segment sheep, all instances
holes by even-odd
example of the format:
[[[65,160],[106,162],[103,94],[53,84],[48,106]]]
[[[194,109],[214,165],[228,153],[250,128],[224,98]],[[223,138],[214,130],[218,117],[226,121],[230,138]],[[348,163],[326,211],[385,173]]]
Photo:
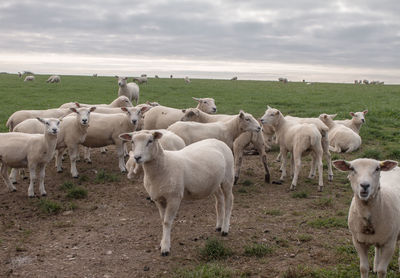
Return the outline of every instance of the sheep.
[[[368,112],[368,110],[365,110],[361,112],[350,112],[350,114],[352,117],[352,119],[342,120],[335,120],[334,122],[337,124],[341,124],[351,129],[358,134],[359,134],[360,130],[362,126],[366,121],[365,120],[365,114],[369,113]]]
[[[23,75],[34,75],[34,73],[30,71],[25,71],[24,70]]]
[[[88,128],[85,140],[82,144],[84,147],[95,148],[104,147],[112,144],[116,145],[117,154],[119,161],[119,168],[124,174],[126,171],[124,159],[124,154],[123,141],[119,138],[119,134],[135,131],[138,122],[144,109],[138,109],[134,107],[130,108],[121,107],[120,109],[125,113],[109,114],[91,113],[91,123]],[[86,152],[84,159],[90,163],[91,162],[90,153]]]
[[[363,83],[367,85],[369,84],[369,81],[365,79],[364,81],[363,79]]]
[[[233,81],[238,80],[238,77],[236,76],[233,77],[229,80]]]
[[[148,83],[148,81],[147,77],[136,77],[138,78],[133,78],[133,82],[137,82],[139,84]]]
[[[72,113],[69,109],[63,109],[55,108],[57,109],[37,110],[20,110],[15,112],[11,115],[7,121],[6,125],[9,129],[9,131],[13,131],[14,127],[21,122],[27,119],[39,117],[46,118],[60,118]]]
[[[158,106],[151,109],[146,115],[144,119],[144,123],[143,128],[147,130],[154,129],[165,129],[172,124],[178,121],[183,117],[184,113],[182,110],[168,107],[164,106]],[[214,99],[210,98],[192,98],[198,102],[197,108],[207,113],[215,113],[217,110]]]
[[[27,76],[26,76],[24,80],[24,82],[30,81],[34,81],[35,79],[35,77],[31,75]]]
[[[332,181],[333,179],[332,163],[331,159],[331,155],[329,151],[329,143],[328,134],[329,128],[318,118],[302,118],[289,116],[285,116],[285,119],[295,121],[299,123],[303,123],[314,124],[320,132],[322,137],[322,142],[321,140],[323,151],[324,155],[325,154],[328,170],[328,181]],[[310,177],[314,177],[315,173],[310,173]]]
[[[18,77],[21,78],[22,77],[22,73],[20,72],[18,72]]]
[[[154,77],[158,79],[160,77],[158,75],[154,75],[156,76]]]
[[[93,77],[98,77],[98,75],[99,74],[95,73],[94,72]]]
[[[229,231],[231,213],[233,205],[233,195],[232,190],[234,179],[234,162],[232,152],[226,144],[216,139],[207,139],[195,143],[177,151],[167,151],[162,148],[159,141],[163,135],[159,132],[140,131],[132,135],[128,134],[122,135],[126,140],[131,140],[134,147],[134,157],[136,162],[143,165],[144,173],[144,186],[150,197],[157,205],[161,217],[163,228],[163,233],[160,245],[162,256],[168,256],[170,252],[170,236],[172,223],[178,211],[182,199],[201,199],[211,195],[215,195],[217,217],[216,230],[221,232],[222,236],[227,236]]]
[[[187,84],[191,83],[191,81],[187,75],[184,79],[184,82]]]
[[[170,76],[170,79],[174,78],[173,77],[172,73]]]
[[[344,151],[347,153],[353,152],[359,148],[361,144],[361,137],[355,132],[351,129],[345,126],[340,124],[336,124],[332,119],[337,115],[320,114],[319,119],[321,120],[328,126],[329,130],[328,134],[328,138],[330,146],[330,150],[334,152],[340,152]]]
[[[360,272],[362,278],[367,278],[369,270],[368,251],[371,245],[375,245],[375,256],[373,266],[373,271],[376,272],[379,278],[386,277],[388,267],[396,247],[396,243],[400,237],[400,188],[399,184],[400,176],[400,168],[396,167],[399,162],[388,160],[384,161],[380,161],[365,158],[351,161],[339,160],[333,161],[334,166],[341,171],[349,172],[348,178],[354,194],[352,200],[349,211],[348,224],[352,237],[353,243],[360,259]]]
[[[159,129],[161,130],[154,130],[161,133],[163,134],[163,135],[159,141],[164,150],[174,151],[177,150],[183,149],[185,146],[183,139],[174,133],[164,129]],[[132,179],[134,175],[138,173],[139,164],[136,164],[133,151],[129,151],[129,159],[126,163],[126,167],[128,171],[127,175],[128,179]],[[124,137],[119,136],[121,140],[125,141]],[[153,132],[155,131],[150,131]]]
[[[147,74],[141,74],[141,77],[147,77]]]
[[[286,78],[281,77],[277,79],[279,80],[278,81],[283,83],[287,83],[288,81],[288,79]]]
[[[46,82],[47,83],[57,83],[61,82],[61,80],[60,76],[56,75],[51,75],[53,76],[50,76]]]
[[[68,148],[71,165],[71,174],[74,178],[78,177],[78,172],[76,168],[76,162],[79,149],[79,146],[85,139],[90,120],[90,113],[94,111],[96,107],[88,108],[85,107],[81,108],[70,108],[71,112],[73,112],[77,115],[71,115],[64,117],[60,125],[60,131],[57,138],[56,153],[56,162],[57,172],[62,173],[62,161],[61,157],[67,147]],[[44,126],[39,123],[34,119],[28,119],[15,126],[14,131],[35,134],[44,132]],[[16,180],[16,172],[12,172],[11,179],[14,183]]]
[[[283,181],[286,176],[287,152],[291,152],[292,170],[294,170],[292,184],[291,182],[290,190],[295,190],[301,166],[301,156],[310,150],[312,159],[312,165],[310,175],[315,172],[315,167],[318,168],[319,179],[318,184],[319,185],[318,190],[322,191],[323,186],[322,161],[323,150],[321,141],[322,137],[320,132],[314,124],[300,123],[285,119],[280,111],[268,106],[261,120],[261,123],[271,125],[275,130],[280,148],[280,152],[282,155],[282,173],[280,181]]]
[[[244,148],[248,146],[251,142],[257,150],[259,154],[265,170],[265,180],[268,184],[270,182],[270,178],[269,169],[267,163],[267,158],[265,145],[264,133],[258,132],[244,132],[239,135],[239,137],[234,140],[233,146],[233,150],[235,162],[235,185],[239,178],[243,155]],[[211,123],[219,121],[228,121],[237,116],[235,115],[229,115],[219,114],[211,115],[204,112],[196,108],[191,108],[183,110],[184,115],[180,121],[193,121],[203,123]]]
[[[36,117],[40,122],[46,126],[44,134],[30,134],[14,132],[4,133],[0,133],[0,150],[1,174],[6,184],[11,191],[16,191],[15,187],[11,182],[8,175],[8,167],[17,168],[28,168],[30,173],[30,182],[28,190],[28,197],[34,197],[34,184],[37,178],[36,174],[39,170],[39,189],[42,196],[46,195],[44,183],[45,170],[46,166],[53,157],[57,142],[57,137],[59,130],[60,120],[55,118],[44,118]]]
[[[118,80],[119,89],[118,92],[118,96],[126,96],[131,101],[134,99],[136,103],[137,105],[139,101],[139,90],[140,92],[139,86],[135,83],[133,82],[127,83],[127,77],[123,77],[115,76]]]
[[[77,102],[70,102],[62,104],[59,108],[68,108],[87,107],[95,106],[98,107],[113,108],[128,107],[132,107],[132,104],[128,97],[124,96],[119,96],[113,101],[109,104],[87,104],[79,103],[79,106],[77,106]]]

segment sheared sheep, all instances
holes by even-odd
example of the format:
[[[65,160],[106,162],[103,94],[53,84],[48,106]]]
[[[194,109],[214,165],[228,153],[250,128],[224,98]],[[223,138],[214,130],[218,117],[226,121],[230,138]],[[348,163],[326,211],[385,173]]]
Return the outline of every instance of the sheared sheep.
[[[368,110],[365,110],[361,112],[350,112],[350,114],[352,117],[352,119],[342,120],[335,120],[333,121],[337,124],[341,124],[351,129],[358,134],[359,134],[360,130],[362,126],[365,122],[365,114],[369,113],[368,112]]]
[[[46,82],[47,83],[57,83],[61,82],[61,80],[60,76],[56,75],[51,75],[53,76],[50,76]]]
[[[147,77],[135,77],[137,78],[133,78],[133,82],[137,82],[139,84],[148,83],[148,81]]]
[[[109,104],[86,104],[74,102],[70,102],[62,104],[59,108],[68,108],[87,107],[95,106],[98,107],[113,108],[128,107],[132,107],[132,104],[128,97],[124,96],[119,96],[113,101]]]
[[[30,81],[34,81],[35,79],[35,77],[33,76],[26,76],[24,80],[24,82]]]
[[[139,101],[139,90],[140,92],[139,86],[135,83],[133,82],[127,83],[127,77],[123,77],[115,76],[118,80],[119,89],[118,92],[118,96],[126,96],[132,102],[133,98],[135,101],[137,105]]]

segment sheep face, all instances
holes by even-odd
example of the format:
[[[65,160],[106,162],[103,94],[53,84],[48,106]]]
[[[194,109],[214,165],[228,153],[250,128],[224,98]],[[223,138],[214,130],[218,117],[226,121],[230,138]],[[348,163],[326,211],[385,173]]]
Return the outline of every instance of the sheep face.
[[[133,107],[131,108],[121,107],[121,110],[125,112],[129,118],[132,125],[134,125],[135,128],[133,129],[136,129],[138,123],[142,115],[142,111],[146,111],[147,107],[143,107],[140,109]]]
[[[194,108],[188,108],[190,109],[185,109],[181,111],[185,114],[184,115],[181,120],[182,121],[195,121],[197,122],[199,118],[200,113],[198,109]]]
[[[319,119],[325,124],[329,125],[333,123],[333,119],[335,118],[337,114],[329,115],[324,113],[319,116]]]
[[[352,189],[354,193],[359,199],[363,201],[367,201],[375,197],[380,187],[380,171],[388,171],[392,169],[398,165],[396,161],[387,160],[381,162],[376,160],[370,159],[357,159],[349,162],[344,160],[338,160],[333,162],[334,167],[341,171],[348,171],[349,173],[348,178],[351,184]]]
[[[215,104],[215,100],[212,98],[194,98],[193,96],[193,99],[199,103],[198,107],[197,108],[205,112],[205,113],[212,114],[216,113],[217,109]]]
[[[133,106],[131,102],[128,97],[124,96],[121,96],[117,98],[116,101],[118,103],[118,107],[131,107]]]
[[[364,124],[365,122],[365,114],[368,113],[368,110],[366,110],[362,112],[354,112],[356,113],[350,112],[350,114],[352,117],[356,124]]]
[[[155,156],[160,146],[157,140],[162,137],[162,133],[155,131],[156,132],[146,131],[135,132],[131,138],[133,155],[135,162],[139,164],[148,162],[152,160]]]
[[[265,112],[265,113],[260,120],[263,125],[265,124],[266,125],[275,126],[283,116],[282,115],[280,111],[274,108],[272,108],[268,106],[268,108]]]
[[[90,118],[90,113],[94,111],[97,108],[95,107],[87,108],[83,107],[78,109],[74,108],[70,108],[70,110],[76,113],[77,119],[80,124],[84,126],[88,126]]]
[[[251,114],[240,111],[239,116],[239,126],[240,130],[245,131],[251,131],[258,132],[262,129],[261,128],[258,122]]]
[[[116,76],[118,79],[118,85],[121,87],[123,87],[127,85],[127,79],[129,78],[125,77],[120,77]]]
[[[45,125],[45,132],[52,135],[57,135],[59,131],[60,120],[59,119],[51,118],[41,118],[37,117],[37,121],[38,120]]]

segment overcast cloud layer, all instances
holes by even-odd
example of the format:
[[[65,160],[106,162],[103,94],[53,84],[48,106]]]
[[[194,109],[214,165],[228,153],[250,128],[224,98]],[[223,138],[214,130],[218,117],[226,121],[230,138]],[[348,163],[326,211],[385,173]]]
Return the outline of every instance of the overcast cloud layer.
[[[400,72],[400,0],[363,0],[321,1],[317,0],[253,1],[164,1],[160,0],[144,1],[71,0],[67,1],[17,0],[1,0],[0,5],[0,55],[21,55],[25,53],[48,54],[50,53],[99,57],[144,57],[149,60],[165,60],[211,61],[208,67],[212,67],[212,61],[228,61],[246,63],[274,63],[323,66],[322,67],[367,69],[371,72],[388,72],[392,81],[400,82],[400,78],[393,80]],[[0,67],[9,67],[10,63],[0,62]],[[193,61],[191,71],[198,70]],[[274,70],[267,67],[266,73]]]

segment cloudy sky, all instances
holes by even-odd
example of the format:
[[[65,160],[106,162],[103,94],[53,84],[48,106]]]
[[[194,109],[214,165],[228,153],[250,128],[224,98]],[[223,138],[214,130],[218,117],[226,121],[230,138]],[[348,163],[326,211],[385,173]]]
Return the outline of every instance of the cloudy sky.
[[[400,0],[288,0],[282,1],[256,0],[252,1],[220,0],[181,1],[83,0],[53,1],[31,0],[1,0],[0,5],[0,71],[12,72],[30,70],[38,73],[89,74],[95,72],[108,75],[118,74],[135,75],[141,73],[190,76],[224,78],[236,75],[243,79],[274,79],[280,76],[286,76],[292,80],[351,82],[355,79],[377,79],[392,83],[400,83]]]

